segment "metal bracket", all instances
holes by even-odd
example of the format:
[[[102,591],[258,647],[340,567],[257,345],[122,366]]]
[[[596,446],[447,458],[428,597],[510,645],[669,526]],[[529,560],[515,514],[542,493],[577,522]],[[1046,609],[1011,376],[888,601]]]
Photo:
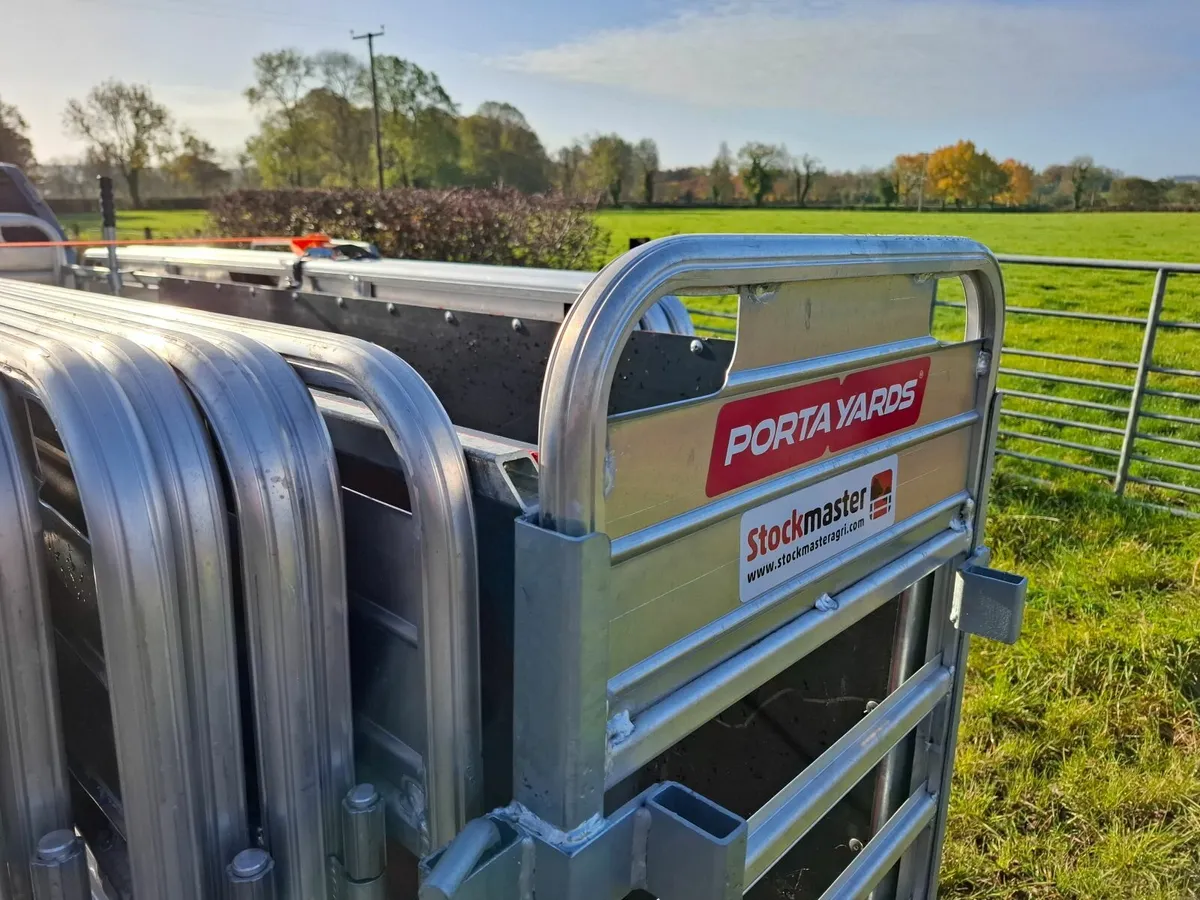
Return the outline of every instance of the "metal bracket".
[[[957,573],[951,615],[954,624],[961,631],[1009,644],[1015,643],[1020,635],[1028,583],[1025,577],[986,567],[982,562],[987,559],[985,550],[966,562]]]
[[[663,900],[733,900],[742,897],[748,827],[746,821],[680,784],[667,782],[648,789],[605,819],[592,819],[571,833],[559,832],[517,804],[470,823],[446,848],[422,861],[420,900],[528,900],[534,897],[552,897],[558,900],[615,900],[636,889],[647,890]]]

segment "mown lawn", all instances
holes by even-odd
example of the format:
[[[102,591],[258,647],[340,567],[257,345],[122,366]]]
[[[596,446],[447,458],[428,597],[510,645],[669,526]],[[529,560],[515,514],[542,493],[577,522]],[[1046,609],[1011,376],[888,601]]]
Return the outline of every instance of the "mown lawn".
[[[977,641],[972,648],[941,894],[957,898],[1115,900],[1200,897],[1200,523],[1117,501],[1099,477],[1002,458],[993,495],[987,535],[998,566],[1028,575],[1030,591],[1023,638],[1014,648]],[[628,247],[628,237],[699,231],[962,234],[985,242],[994,252],[1200,261],[1200,215],[1044,215],[767,211],[604,213],[600,220],[612,232],[614,251]],[[1005,266],[1009,306],[1104,312],[1145,318],[1153,275]],[[1012,314],[1008,322],[1008,347],[1135,363],[1141,350],[1142,328]],[[1100,447],[1103,452],[1057,448],[1029,438],[1004,437],[1002,447],[1111,469],[1121,437],[1024,418],[1007,418],[1003,429]],[[1005,375],[1002,387],[1113,407],[1127,402],[1127,392]],[[1133,370],[1062,362],[1010,354],[1003,356],[1004,366],[1130,385]],[[1006,410],[1123,428],[1124,413],[1008,397]],[[1155,357],[1159,365],[1200,370],[1200,332],[1162,332]],[[1200,277],[1180,276],[1170,280],[1164,319],[1200,321]],[[1200,465],[1200,454],[1184,447],[1143,439],[1136,449],[1186,465]],[[1133,473],[1200,486],[1193,470],[1134,463]],[[1167,437],[1200,440],[1200,427],[1145,419],[1142,430]],[[1200,404],[1169,398],[1151,398],[1147,409],[1200,418]],[[1197,498],[1131,484],[1130,495],[1157,503],[1185,504]],[[962,312],[942,307],[934,320],[939,336],[962,335]],[[1155,374],[1151,386],[1200,395],[1200,380]],[[943,282],[938,297],[961,302],[961,286]],[[736,307],[731,299],[694,301],[727,313]],[[732,323],[713,317],[700,323],[725,328]],[[1053,478],[1053,488],[1018,476]]]
[[[208,215],[206,210],[119,210],[117,216],[117,237],[123,239],[140,239],[144,237],[144,228],[151,227],[154,238],[189,238],[206,229]],[[101,235],[101,221],[98,213],[65,214],[58,217],[71,237],[75,236],[75,227],[78,226],[80,239],[99,239]]]

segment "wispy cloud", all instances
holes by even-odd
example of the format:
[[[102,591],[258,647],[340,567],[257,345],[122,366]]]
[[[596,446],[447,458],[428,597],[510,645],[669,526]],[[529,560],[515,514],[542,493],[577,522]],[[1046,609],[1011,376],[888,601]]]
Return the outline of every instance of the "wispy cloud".
[[[1200,5],[1193,0],[1144,0],[1135,4],[1110,0],[734,0],[659,22],[598,32],[581,39],[493,60],[501,68],[560,80],[612,87],[705,106],[830,112],[850,115],[941,118],[976,113],[982,116],[1060,108],[1117,92],[1127,94],[1200,73]]]

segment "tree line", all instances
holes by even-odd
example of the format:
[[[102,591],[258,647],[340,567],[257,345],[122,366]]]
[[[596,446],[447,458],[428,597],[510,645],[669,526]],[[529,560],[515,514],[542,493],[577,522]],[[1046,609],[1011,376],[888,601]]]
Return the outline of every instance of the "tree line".
[[[370,71],[354,55],[333,50],[307,55],[290,48],[257,55],[253,62],[254,80],[244,95],[259,119],[257,131],[238,152],[223,155],[186,125],[180,125],[146,86],[108,81],[66,104],[63,119],[66,132],[84,142],[85,156],[78,164],[41,166],[42,188],[52,196],[92,196],[95,173],[117,174],[133,207],[141,206],[145,196],[208,196],[233,187],[374,187],[379,161],[388,187],[506,186],[528,193],[556,192],[580,202],[607,204],[683,204],[938,208],[1200,208],[1200,183],[1168,179],[1155,181],[1123,175],[1084,156],[1039,171],[1015,159],[999,160],[966,139],[926,152],[899,155],[886,167],[853,171],[828,170],[811,154],[793,155],[782,145],[748,141],[734,154],[724,142],[709,165],[662,170],[653,139],[628,140],[617,134],[590,135],[549,153],[523,114],[509,103],[487,102],[465,115],[434,73],[394,55],[376,57],[375,80],[380,112],[379,137],[382,159],[377,160]],[[35,162],[24,119],[15,108],[0,101],[0,158],[33,170]]]

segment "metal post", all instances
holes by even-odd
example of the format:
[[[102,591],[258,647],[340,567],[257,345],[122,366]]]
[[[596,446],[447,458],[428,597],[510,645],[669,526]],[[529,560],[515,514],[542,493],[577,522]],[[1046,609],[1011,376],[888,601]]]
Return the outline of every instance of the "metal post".
[[[112,178],[108,176],[98,176],[102,222],[102,238],[107,243],[108,257],[108,281],[111,293],[118,296],[121,291],[121,283],[116,244],[116,232],[115,209]]]
[[[1152,364],[1158,325],[1164,301],[1168,272],[1160,268],[1156,275],[1133,392],[1114,483],[1114,489],[1117,495],[1123,495],[1127,481],[1129,468],[1136,441],[1136,436],[1149,370]]]
[[[888,684],[888,694],[896,691],[924,663],[930,601],[934,576],[928,576],[903,591],[898,598],[899,604]],[[906,802],[910,795],[915,736],[909,735],[888,753],[877,772],[872,812],[872,835],[878,834],[894,813]],[[895,891],[895,872],[888,872],[871,895],[872,899],[892,897]]]
[[[384,36],[384,28],[381,24],[379,32],[370,32],[360,35],[351,34],[353,40],[366,39],[368,43],[374,121],[375,137],[377,159],[378,187],[381,193],[384,189],[384,173],[382,153],[379,107],[373,45],[374,38]]]

